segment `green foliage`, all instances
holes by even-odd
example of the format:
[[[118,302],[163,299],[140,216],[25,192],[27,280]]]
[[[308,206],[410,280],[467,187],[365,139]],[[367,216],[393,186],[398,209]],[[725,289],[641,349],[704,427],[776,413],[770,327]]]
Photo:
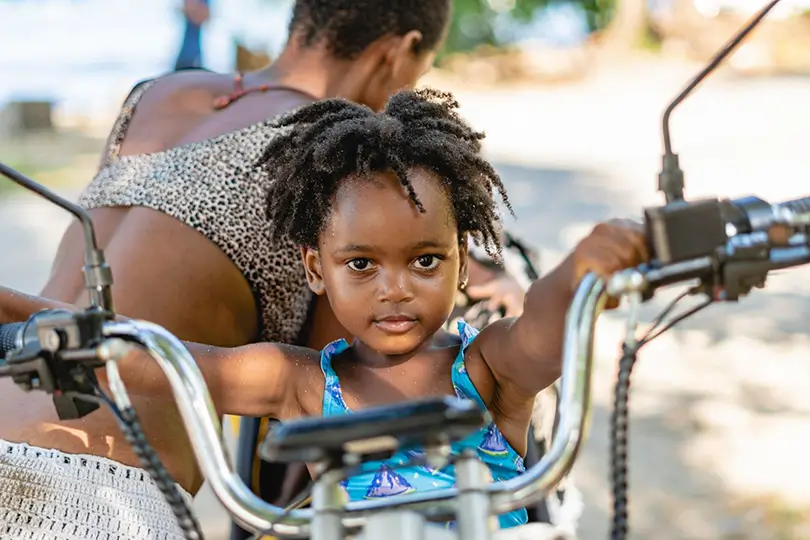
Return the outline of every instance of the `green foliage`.
[[[495,45],[496,41],[492,25],[492,18],[494,14],[485,0],[454,0],[453,7],[453,15],[443,53],[445,54],[469,51],[481,45]]]
[[[569,2],[580,5],[586,13],[589,28],[594,31],[604,28],[610,20],[615,4],[618,0],[455,0],[453,17],[446,44],[444,54],[472,51],[480,45],[501,46],[506,45],[497,41],[493,26],[496,17],[503,8],[508,9],[508,13],[515,21],[529,23],[539,10],[554,2]]]
[[[581,0],[580,3],[587,12],[589,24],[592,31],[604,29],[611,20],[616,4],[619,0]]]

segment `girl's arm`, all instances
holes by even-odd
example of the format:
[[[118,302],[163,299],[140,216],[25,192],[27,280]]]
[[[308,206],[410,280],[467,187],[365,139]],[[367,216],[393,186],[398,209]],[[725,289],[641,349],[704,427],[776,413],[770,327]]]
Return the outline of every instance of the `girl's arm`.
[[[219,414],[247,416],[274,416],[283,412],[283,408],[295,398],[295,375],[294,366],[309,362],[310,350],[279,344],[262,343],[233,348],[221,348],[187,342],[183,342],[199,365]],[[172,390],[163,372],[154,360],[145,352],[133,352],[120,362],[119,368],[126,387],[131,394],[158,398],[172,399]],[[44,309],[65,309],[76,312],[76,306],[21,293],[7,288],[0,287],[0,324],[25,321],[33,314]],[[96,370],[100,382],[106,383],[106,369]]]
[[[218,413],[254,417],[282,417],[286,407],[292,405],[297,397],[296,366],[310,364],[310,349],[271,343],[258,343],[235,348],[221,348],[193,343],[184,342],[202,373]],[[163,371],[146,352],[138,351],[131,353],[119,362],[119,370],[128,392],[134,395],[164,399],[172,399],[172,389]],[[107,384],[106,370],[102,367],[96,371],[101,383]]]
[[[75,311],[80,308],[73,305],[26,294],[10,289],[4,287],[0,287],[0,324],[25,321],[32,315],[37,312],[47,309],[65,309],[71,311]]]
[[[467,353],[470,361],[481,359],[489,370],[473,369],[471,373],[482,373],[491,377],[489,381],[481,380],[483,388],[493,388],[494,395],[509,396],[509,403],[527,403],[534,399],[536,394],[554,382],[560,375],[565,317],[575,289],[582,277],[591,271],[605,278],[622,269],[635,266],[649,259],[645,237],[637,224],[623,220],[598,224],[589,236],[584,239],[564,262],[550,273],[533,283],[526,296],[523,314],[517,318],[503,319],[485,328],[473,342]],[[616,307],[615,302],[608,307]]]

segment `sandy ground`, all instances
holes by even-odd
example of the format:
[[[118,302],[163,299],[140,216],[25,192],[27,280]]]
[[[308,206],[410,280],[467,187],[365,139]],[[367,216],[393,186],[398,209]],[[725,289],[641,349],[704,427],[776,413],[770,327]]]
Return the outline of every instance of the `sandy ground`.
[[[715,306],[644,349],[634,377],[631,407],[631,515],[634,538],[683,540],[712,539],[738,540],[810,538],[810,530],[799,525],[810,504],[810,471],[802,461],[810,452],[810,340],[803,331],[810,309],[808,270],[795,270],[772,277],[766,291],[758,291],[738,305]],[[694,68],[649,62],[602,70],[576,86],[482,90],[445,82],[446,87],[456,91],[466,117],[489,134],[486,146],[508,186],[518,220],[510,225],[542,248],[545,266],[553,264],[596,221],[614,216],[639,216],[642,207],[660,202],[654,188],[661,152],[660,113]],[[673,143],[683,162],[688,196],[755,194],[774,201],[806,194],[810,155],[807,151],[806,126],[810,125],[810,109],[803,104],[810,91],[810,79],[740,79],[720,73],[673,115]],[[609,521],[607,430],[616,359],[622,328],[619,313],[606,316],[599,326],[593,422],[589,440],[574,473],[587,503],[580,536],[585,539],[605,538]],[[0,283],[35,292],[47,277],[50,259],[68,218],[31,197],[13,196],[0,201],[0,223],[6,255],[0,259]],[[212,540],[225,528],[205,493],[199,503]]]

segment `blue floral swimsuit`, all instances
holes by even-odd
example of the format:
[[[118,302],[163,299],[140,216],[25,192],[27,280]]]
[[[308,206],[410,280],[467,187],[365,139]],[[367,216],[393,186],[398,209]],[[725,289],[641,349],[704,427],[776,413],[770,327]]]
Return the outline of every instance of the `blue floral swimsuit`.
[[[351,477],[342,483],[351,501],[395,496],[419,490],[423,491],[453,487],[455,483],[455,469],[452,464],[437,470],[424,465],[402,466],[420,456],[420,452],[410,450],[397,452],[389,460],[366,463],[365,467],[375,471]],[[511,447],[495,424],[491,422],[452,447],[453,454],[458,455],[465,449],[475,449],[480,459],[489,467],[494,481],[507,481],[525,472],[523,458]],[[321,369],[325,378],[325,389],[323,399],[323,417],[351,413],[344,400],[338,377],[332,366],[332,358],[348,349],[350,344],[341,339],[326,346],[321,353]],[[452,366],[452,384],[458,397],[472,400],[486,411],[486,406],[467,373],[464,360],[465,351],[479,331],[460,320],[458,328],[462,343],[460,350]],[[525,524],[527,520],[526,510],[517,510],[499,516],[500,528],[507,528]]]

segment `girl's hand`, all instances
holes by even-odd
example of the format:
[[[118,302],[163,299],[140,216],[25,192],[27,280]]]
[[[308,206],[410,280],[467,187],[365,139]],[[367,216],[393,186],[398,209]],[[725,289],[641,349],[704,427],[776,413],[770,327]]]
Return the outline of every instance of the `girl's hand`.
[[[579,243],[572,254],[571,277],[571,286],[573,291],[585,275],[592,272],[604,279],[609,278],[613,273],[628,268],[634,267],[649,260],[649,253],[646,236],[643,227],[640,223],[630,220],[613,220],[596,225],[591,233]],[[606,305],[606,309],[613,309],[619,306],[619,300],[611,298]]]
[[[525,292],[515,279],[507,274],[503,274],[477,285],[469,285],[464,292],[474,301],[488,299],[487,308],[491,311],[495,311],[503,308],[505,312],[505,317],[515,317],[520,316],[523,312]]]

